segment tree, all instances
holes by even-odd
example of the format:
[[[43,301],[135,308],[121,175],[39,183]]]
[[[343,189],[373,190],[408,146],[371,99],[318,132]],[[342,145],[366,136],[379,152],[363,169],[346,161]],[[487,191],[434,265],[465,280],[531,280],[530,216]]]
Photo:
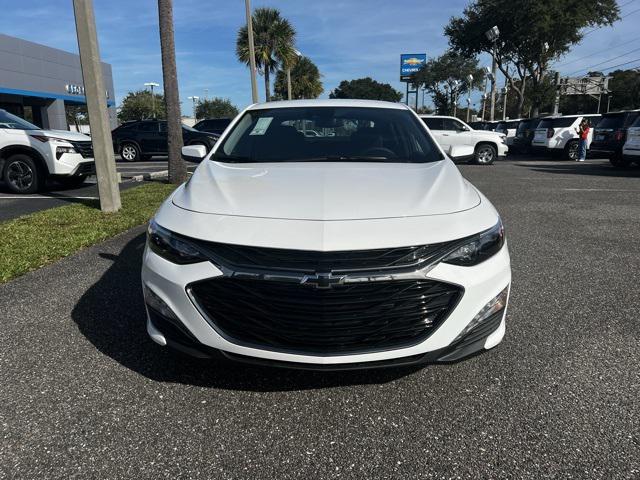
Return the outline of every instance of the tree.
[[[292,96],[293,99],[308,99],[317,98],[323,91],[323,85],[321,81],[321,76],[318,67],[307,57],[302,56],[294,65],[291,70]],[[288,99],[286,71],[280,70],[277,73],[274,88],[275,97],[282,99]]]
[[[348,81],[344,80],[329,94],[329,98],[357,99],[362,99],[381,100],[393,102],[399,102],[402,98],[402,93],[394,89],[390,84],[378,82],[369,77],[358,79]]]
[[[156,117],[160,119],[166,119],[166,110],[163,94],[154,93],[155,100],[153,103],[151,91],[145,90],[140,90],[135,92],[129,92],[122,102],[118,114],[118,118],[120,122],[153,118],[153,111],[155,107]]]
[[[208,118],[220,118],[235,117],[238,113],[238,109],[232,104],[230,100],[216,97],[212,99],[199,102],[196,107],[195,115],[197,120]]]
[[[68,125],[75,125],[77,131],[80,132],[80,122],[88,122],[88,113],[87,106],[79,104],[80,105],[66,104],[65,109],[66,120]]]
[[[474,57],[466,57],[451,51],[447,51],[442,56],[430,60],[415,74],[413,83],[421,86],[429,92],[438,114],[448,115],[452,113],[454,103],[458,97],[465,97],[471,87],[483,85],[484,73],[478,66],[478,60]],[[473,81],[470,85],[467,79],[468,75],[473,75]]]
[[[296,31],[288,20],[282,17],[279,11],[273,8],[256,8],[252,15],[255,51],[255,60],[258,71],[264,76],[265,86],[265,100],[270,101],[270,75],[276,71],[279,65],[286,64],[293,64],[296,53],[294,47]],[[236,55],[241,62],[249,65],[250,60],[247,25],[239,29],[236,42]]]
[[[466,7],[462,17],[453,17],[445,28],[451,46],[455,51],[464,55],[475,55],[482,52],[491,53],[493,44],[485,37],[485,32],[494,26],[498,26],[500,34],[496,44],[496,61],[498,67],[508,80],[510,90],[518,95],[518,117],[521,113],[525,96],[526,79],[530,77],[532,88],[538,88],[543,81],[551,61],[560,57],[583,38],[586,26],[593,28],[605,25],[610,25],[619,18],[619,9],[616,0],[594,0],[587,2],[580,0],[558,0],[542,2],[538,0],[476,0]],[[537,115],[540,104],[533,103],[533,115]]]
[[[177,66],[176,68],[172,0],[158,0],[159,24],[165,103],[167,118],[168,164],[169,182],[176,184],[180,184],[186,181],[187,175],[186,165],[181,155],[181,149],[183,145],[180,104],[177,77]]]

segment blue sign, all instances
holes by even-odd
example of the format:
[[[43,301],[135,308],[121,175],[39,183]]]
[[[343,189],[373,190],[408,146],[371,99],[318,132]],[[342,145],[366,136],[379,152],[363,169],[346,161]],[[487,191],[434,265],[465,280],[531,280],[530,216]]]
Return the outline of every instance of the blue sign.
[[[401,54],[400,77],[400,81],[408,81],[412,79],[413,75],[419,71],[426,63],[426,54]]]

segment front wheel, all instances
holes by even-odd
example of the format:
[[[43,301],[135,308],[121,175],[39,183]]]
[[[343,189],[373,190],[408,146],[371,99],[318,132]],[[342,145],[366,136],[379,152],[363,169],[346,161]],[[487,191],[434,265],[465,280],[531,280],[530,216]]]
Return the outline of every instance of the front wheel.
[[[125,161],[134,162],[140,160],[140,152],[137,146],[132,143],[126,142],[121,145],[120,150],[120,155]]]
[[[625,168],[630,166],[631,162],[629,159],[625,159],[622,155],[616,154],[618,155],[615,155],[609,159],[610,163],[615,167],[620,168]]]
[[[17,154],[8,158],[5,164],[3,174],[3,178],[8,187],[12,192],[20,194],[32,194],[38,192],[44,184],[45,176],[31,156],[24,154]]]
[[[489,144],[481,144],[476,147],[474,155],[474,163],[479,164],[485,165],[489,165],[493,163],[497,156],[497,152],[495,147]]]

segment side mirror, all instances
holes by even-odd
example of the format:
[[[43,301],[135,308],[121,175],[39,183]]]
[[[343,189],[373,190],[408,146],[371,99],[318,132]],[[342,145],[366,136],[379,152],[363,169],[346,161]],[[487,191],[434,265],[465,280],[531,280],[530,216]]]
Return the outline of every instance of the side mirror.
[[[207,148],[203,145],[191,145],[189,146],[183,146],[181,152],[182,158],[186,161],[197,163],[201,162],[203,158],[207,155]]]
[[[474,147],[470,145],[451,145],[448,154],[451,159],[463,159],[472,157],[474,154]]]

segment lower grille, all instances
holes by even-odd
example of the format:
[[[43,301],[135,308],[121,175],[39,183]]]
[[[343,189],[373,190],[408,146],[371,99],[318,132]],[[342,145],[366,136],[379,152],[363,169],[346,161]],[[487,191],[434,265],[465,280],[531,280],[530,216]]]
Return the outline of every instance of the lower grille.
[[[91,175],[95,174],[95,163],[93,162],[86,162],[80,164],[76,172],[76,175]]]
[[[83,158],[93,158],[93,150],[91,141],[73,141],[69,143],[71,143],[76,151],[81,154]]]
[[[192,284],[188,289],[196,303],[216,329],[232,342],[264,349],[292,352],[323,354],[335,354],[365,352],[409,346],[423,341],[444,321],[459,299],[463,291],[461,287],[431,280],[409,280],[336,285],[328,289],[320,289],[298,284],[272,281],[238,279],[219,277]]]

